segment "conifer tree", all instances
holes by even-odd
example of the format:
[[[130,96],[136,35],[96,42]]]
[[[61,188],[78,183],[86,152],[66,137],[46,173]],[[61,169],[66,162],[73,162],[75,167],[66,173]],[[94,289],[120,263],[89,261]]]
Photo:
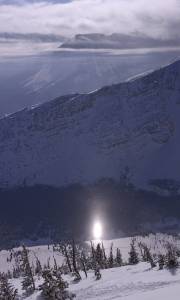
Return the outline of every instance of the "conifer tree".
[[[138,243],[138,248],[139,246],[141,256],[143,261],[146,261],[144,255],[144,248],[142,243],[140,243],[142,242]]]
[[[16,300],[17,298],[18,291],[12,287],[8,281],[9,280],[5,277],[7,276],[1,275],[0,278],[0,300]]]
[[[76,254],[76,248],[74,240],[73,239],[72,249],[73,263],[74,275],[73,273],[74,277],[74,281],[77,282],[81,280],[81,277],[79,271],[77,267]]]
[[[96,268],[96,252],[93,244],[91,240],[91,261],[89,265],[91,269],[92,268],[94,271]]]
[[[91,251],[93,259],[95,259],[95,250],[94,245],[91,240]]]
[[[12,279],[12,274],[10,270],[8,270],[7,275],[8,280],[9,279]]]
[[[147,245],[143,244],[141,244],[141,248],[143,252],[142,259],[143,257],[143,261],[148,262],[150,263],[152,268],[154,268],[156,265],[154,261],[150,250]]]
[[[124,264],[123,263],[121,252],[119,248],[117,248],[116,256],[116,260],[114,261],[116,261],[116,265],[119,267],[120,267]]]
[[[15,262],[13,269],[13,278],[19,278],[22,274],[22,268],[21,264],[22,262],[21,257],[22,259],[21,254],[22,252],[20,251],[16,251],[18,252],[14,252],[13,255]]]
[[[67,299],[72,300],[75,296],[75,295],[67,291],[68,285],[68,283],[64,281],[59,271],[53,271],[49,269],[45,269],[43,272],[42,276],[43,276],[44,282],[40,287],[41,292],[42,290],[42,294],[46,299],[51,300],[63,300]]]
[[[35,285],[32,270],[30,264],[28,255],[28,251],[24,245],[23,244],[23,249],[21,255],[22,266],[21,266],[23,271],[23,275],[22,288],[25,292],[28,295],[34,292],[35,290]]]
[[[20,277],[20,273],[19,270],[14,267],[13,266],[12,276],[13,278],[17,278]]]
[[[132,264],[137,264],[139,261],[138,254],[135,247],[135,243],[134,239],[133,239],[130,246],[131,246],[131,248],[129,254],[129,264],[134,265]]]
[[[106,261],[107,259],[105,250],[104,245],[102,242],[102,248],[103,256],[103,260]]]
[[[146,252],[147,250],[146,256],[147,254],[147,260],[150,264],[152,269],[153,268],[156,267],[156,264],[150,251],[151,250],[147,248]]]
[[[167,268],[176,268],[178,265],[178,261],[177,257],[176,252],[172,245],[168,245],[167,247],[168,251],[166,257],[166,264]]]
[[[87,275],[86,265],[87,261],[86,263],[86,258],[84,252],[82,251],[80,260],[81,262],[83,271],[87,279],[88,276]]]
[[[104,269],[102,268],[104,268],[103,253],[101,246],[100,242],[99,244],[98,242],[95,253],[95,258],[96,264],[98,264],[100,268]]]
[[[53,255],[54,263],[54,270],[57,271],[58,269],[57,262],[54,256]]]
[[[36,257],[36,261],[35,270],[35,274],[37,275],[41,275],[42,273],[42,268],[40,260]]]
[[[164,255],[160,254],[158,258],[159,270],[162,270],[164,267],[165,263],[165,259]]]
[[[105,268],[109,267],[107,265],[107,258],[104,246],[103,242],[102,244],[102,250],[103,256],[104,268]]]
[[[113,244],[111,244],[110,252],[108,262],[109,268],[113,268],[114,264],[113,250]]]
[[[50,268],[50,257],[48,257],[47,262],[47,268],[51,269]]]
[[[72,273],[72,268],[70,259],[67,247],[68,246],[64,245],[64,252],[66,259],[69,270],[70,273]]]

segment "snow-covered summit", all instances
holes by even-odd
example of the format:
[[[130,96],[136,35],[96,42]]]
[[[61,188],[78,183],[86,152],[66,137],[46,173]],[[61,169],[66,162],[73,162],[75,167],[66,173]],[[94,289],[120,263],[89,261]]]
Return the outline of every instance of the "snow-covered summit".
[[[180,103],[180,60],[172,64],[139,78],[123,83],[106,87],[89,94],[77,94],[64,96],[39,106],[32,109],[25,109],[0,120],[0,186],[10,186],[26,184],[44,184],[61,186],[66,184],[94,182],[102,178],[109,177],[119,180],[122,175],[128,172],[129,179],[137,186],[144,187],[153,179],[165,179],[180,180],[179,166],[180,136],[180,121],[179,117]]]

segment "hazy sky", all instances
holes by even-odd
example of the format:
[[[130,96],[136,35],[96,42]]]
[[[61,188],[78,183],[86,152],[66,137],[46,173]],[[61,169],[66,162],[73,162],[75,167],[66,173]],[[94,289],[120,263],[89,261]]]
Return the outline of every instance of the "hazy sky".
[[[129,33],[137,31],[152,37],[166,38],[173,37],[180,37],[180,0],[91,0],[48,0],[44,1],[36,0],[0,0],[0,32],[32,33],[53,34],[71,36],[77,33],[87,33],[91,32],[110,33],[114,32]]]

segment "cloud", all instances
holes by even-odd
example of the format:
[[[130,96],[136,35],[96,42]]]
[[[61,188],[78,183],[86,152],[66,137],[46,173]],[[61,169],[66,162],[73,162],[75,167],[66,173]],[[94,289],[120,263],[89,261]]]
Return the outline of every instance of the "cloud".
[[[32,33],[22,33],[4,32],[0,32],[0,43],[2,42],[4,43],[10,41],[8,42],[22,41],[26,41],[43,43],[60,42],[64,42],[65,40],[65,38],[59,35],[51,34]]]
[[[180,37],[180,0],[153,0],[149,1],[145,0],[88,0],[58,1],[53,0],[45,1],[22,1],[14,0],[8,1],[0,0],[0,31],[3,32],[27,34],[33,33],[42,34],[48,34],[71,36],[80,33],[89,33],[96,32],[110,34],[114,32],[127,34],[135,32],[140,32],[150,37],[159,38],[173,38]]]

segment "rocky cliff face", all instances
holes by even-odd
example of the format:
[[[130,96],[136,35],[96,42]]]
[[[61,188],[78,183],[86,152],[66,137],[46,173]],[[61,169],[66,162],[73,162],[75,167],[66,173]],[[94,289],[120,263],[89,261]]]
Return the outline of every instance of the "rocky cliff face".
[[[180,117],[180,60],[170,65],[151,73],[120,84],[109,86],[88,94],[64,96],[34,108],[21,111],[0,120],[0,186],[9,186],[43,184],[60,186],[75,183],[92,183],[103,177],[110,177],[118,180],[128,171],[129,180],[139,187],[146,187],[151,179],[167,179],[180,180]]]

